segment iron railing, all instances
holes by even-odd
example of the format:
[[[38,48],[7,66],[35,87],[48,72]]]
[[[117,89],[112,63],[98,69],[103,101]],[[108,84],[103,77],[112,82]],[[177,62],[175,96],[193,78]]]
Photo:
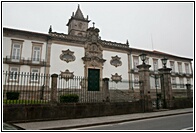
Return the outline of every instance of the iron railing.
[[[50,75],[48,74],[44,74],[36,73],[38,74],[26,72],[11,72],[5,71],[7,72],[3,72],[3,103],[6,104],[23,104],[42,103],[48,103],[50,100],[50,90],[51,92],[49,85],[50,87]],[[17,92],[19,93],[19,97],[17,99],[13,100],[7,99],[7,93],[9,92]]]

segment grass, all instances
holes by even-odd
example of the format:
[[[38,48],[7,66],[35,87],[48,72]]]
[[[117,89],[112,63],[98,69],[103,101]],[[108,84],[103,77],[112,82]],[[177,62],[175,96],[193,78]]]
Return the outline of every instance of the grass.
[[[48,103],[48,101],[40,100],[3,100],[3,104],[43,104]]]

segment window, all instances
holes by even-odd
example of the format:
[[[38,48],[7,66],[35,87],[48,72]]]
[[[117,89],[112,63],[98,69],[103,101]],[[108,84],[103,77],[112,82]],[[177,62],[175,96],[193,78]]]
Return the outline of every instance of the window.
[[[139,87],[139,76],[140,75],[136,74],[134,76],[134,85],[135,87]]]
[[[149,64],[149,58],[146,58],[145,63],[148,64]]]
[[[137,66],[139,65],[139,58],[136,56],[134,56],[133,59],[134,70],[138,70]]]
[[[190,78],[187,78],[187,84],[191,84],[191,82]]]
[[[182,63],[178,62],[178,69],[179,73],[182,73]]]
[[[31,71],[31,82],[38,82],[39,74],[39,69],[35,68],[32,68]]]
[[[12,44],[11,55],[10,53],[11,57],[11,60],[15,62],[19,62],[21,58],[22,45],[24,41],[22,40],[10,39],[12,40]]]
[[[172,81],[171,81],[173,89],[174,88],[176,88],[176,77],[172,77]]]
[[[186,74],[189,74],[189,64],[187,63],[185,63],[185,70]]]
[[[32,55],[31,59],[32,57],[32,62],[35,63],[39,63],[41,59],[42,46],[43,44],[44,43],[32,42]]]
[[[153,59],[153,63],[154,71],[157,71],[158,69],[158,59]]]
[[[175,72],[175,65],[173,61],[170,61],[170,66],[172,70],[171,72]]]
[[[33,48],[33,56],[32,61],[39,62],[40,60],[41,47],[35,46]]]
[[[180,82],[180,88],[184,88],[184,82],[183,78],[179,78]]]
[[[155,87],[159,87],[160,85],[159,78],[155,78]]]
[[[21,46],[20,44],[13,44],[12,53],[12,58],[11,56],[12,61],[19,61],[20,60],[20,56]]]
[[[18,76],[19,68],[17,67],[10,67],[9,80],[12,81],[17,81],[18,80]]]

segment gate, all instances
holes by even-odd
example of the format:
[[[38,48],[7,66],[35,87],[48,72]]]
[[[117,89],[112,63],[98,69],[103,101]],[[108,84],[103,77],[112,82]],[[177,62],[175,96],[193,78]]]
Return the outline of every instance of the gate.
[[[150,74],[150,81],[151,93],[152,91],[151,95],[152,99],[152,104],[153,108],[154,108],[158,109],[163,108],[164,96],[162,95],[165,95],[161,93],[161,80],[162,82],[161,78],[163,78],[163,75],[158,74],[154,73],[152,74]]]

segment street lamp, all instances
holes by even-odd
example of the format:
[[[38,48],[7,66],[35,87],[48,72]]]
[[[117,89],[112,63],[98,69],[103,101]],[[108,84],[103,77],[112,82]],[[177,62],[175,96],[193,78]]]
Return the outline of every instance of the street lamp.
[[[147,54],[143,53],[139,55],[141,60],[143,61],[143,64],[145,64],[145,62]]]
[[[167,60],[169,60],[165,57],[161,59],[163,66],[163,68],[166,68]]]

